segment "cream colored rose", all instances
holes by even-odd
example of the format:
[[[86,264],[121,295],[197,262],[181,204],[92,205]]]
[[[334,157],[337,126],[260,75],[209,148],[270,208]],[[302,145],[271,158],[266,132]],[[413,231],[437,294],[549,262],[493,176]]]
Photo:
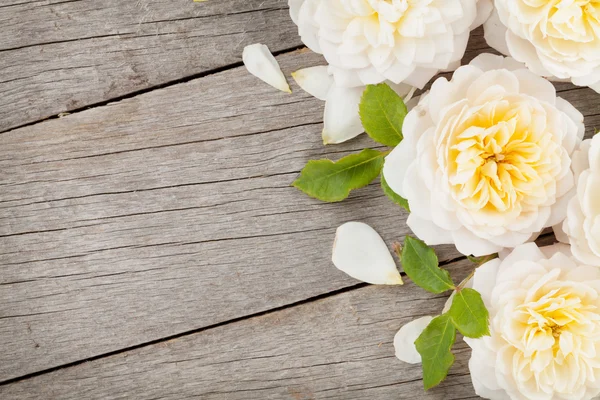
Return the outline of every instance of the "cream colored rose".
[[[491,0],[289,0],[291,17],[298,26],[302,41],[314,51],[324,55],[339,86],[353,87],[380,83],[387,80],[397,83],[403,82],[421,89],[438,71],[457,67],[464,54],[471,29],[481,24],[489,16],[492,7]]]
[[[575,400],[592,399],[600,393],[600,269],[579,264],[571,255],[567,245],[557,245],[539,249],[536,244],[531,243],[517,247],[505,257],[491,261],[478,268],[474,277],[473,286],[482,296],[490,315],[490,336],[477,339],[464,339],[473,350],[469,364],[472,380],[477,394],[485,398],[496,400],[504,399]]]
[[[558,97],[552,84],[528,71],[520,64],[511,59],[485,54],[455,71],[451,81],[441,78],[434,82],[431,90],[407,116],[403,127],[404,139],[386,159],[383,171],[386,181],[395,192],[408,200],[411,210],[407,223],[417,236],[430,245],[453,243],[462,254],[486,255],[524,243],[543,229],[564,220],[566,213],[567,195],[574,183],[570,157],[580,143],[584,132],[583,116],[566,101]]]
[[[600,267],[600,136],[596,135],[594,139],[586,142],[584,148],[580,153],[582,160],[578,163],[583,167],[576,184],[576,194],[569,203],[567,211],[567,217],[563,225],[563,229],[571,246],[574,256],[582,262],[591,265]]]
[[[495,9],[492,16],[485,24],[485,36],[489,44],[501,52],[523,62],[538,75],[570,81],[579,86],[589,86],[600,93],[600,0],[495,0]]]

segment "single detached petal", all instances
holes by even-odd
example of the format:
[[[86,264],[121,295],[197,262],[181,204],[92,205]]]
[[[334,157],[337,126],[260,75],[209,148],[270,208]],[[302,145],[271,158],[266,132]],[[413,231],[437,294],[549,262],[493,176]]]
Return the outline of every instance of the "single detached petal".
[[[291,90],[282,72],[276,59],[271,53],[266,45],[256,43],[258,44],[249,45],[244,48],[242,58],[247,70],[253,75],[279,90],[289,93],[291,93]]]
[[[433,319],[433,316],[425,316],[410,322],[403,326],[397,333],[394,338],[395,355],[399,359],[407,363],[416,364],[422,361],[421,357],[416,348],[415,343],[416,340]]]
[[[342,143],[355,137],[364,132],[359,114],[359,105],[364,87],[354,88],[350,88],[338,86],[334,84],[331,87],[327,96],[324,115],[324,127],[322,135],[324,144],[331,144]]]
[[[337,268],[354,278],[368,283],[389,285],[404,284],[397,268],[395,262],[383,240],[375,230],[366,224],[358,222],[348,222],[337,229],[335,241],[333,247],[332,261]]]
[[[332,84],[333,84],[333,77],[329,75],[327,66],[317,66],[313,67],[302,69],[292,73],[292,76],[298,85],[305,91],[311,95],[321,100],[325,101]]]

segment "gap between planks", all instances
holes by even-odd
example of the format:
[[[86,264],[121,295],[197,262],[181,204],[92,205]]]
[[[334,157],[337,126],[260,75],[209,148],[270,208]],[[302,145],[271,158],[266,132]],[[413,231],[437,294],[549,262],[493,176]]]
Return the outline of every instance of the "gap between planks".
[[[49,120],[58,119],[64,116],[71,115],[95,108],[105,106],[111,103],[115,103],[154,91],[189,82],[193,80],[206,77],[227,71],[231,69],[238,68],[244,65],[243,62],[232,63],[216,68],[194,74],[189,75],[160,84],[131,92],[105,100],[87,105],[64,112],[30,122],[15,126],[5,130],[0,130],[0,134],[35,125]],[[305,45],[300,45],[272,52],[275,57],[296,51],[306,49]]]
[[[221,322],[200,328],[179,333],[158,339],[146,342],[79,360],[61,365],[27,374],[0,382],[0,386],[4,386],[57,371],[77,366],[82,364],[125,353],[146,347],[202,333],[214,329],[286,310],[313,302],[330,298],[370,286],[372,286],[366,283],[360,282],[359,283],[298,301],[240,317]],[[540,245],[549,245],[555,241],[553,233],[546,231],[536,242]],[[467,257],[462,256],[440,262],[441,267],[447,266],[465,261]],[[406,274],[401,271],[401,277],[406,278]],[[445,296],[432,297],[431,300],[440,297],[446,297]]]
[[[353,285],[287,304],[251,314],[235,318],[225,321],[196,329],[179,333],[158,339],[138,344],[124,348],[68,363],[6,380],[0,382],[0,386],[4,386],[60,370],[73,367],[89,362],[124,353],[176,339],[197,334],[221,327],[251,319],[271,314],[313,302],[341,295],[355,290],[370,286],[368,283],[360,282]],[[441,262],[440,266],[446,266],[463,261],[467,258],[463,256]],[[406,278],[406,274],[401,272],[401,277]],[[550,235],[544,235],[543,238],[547,238]]]

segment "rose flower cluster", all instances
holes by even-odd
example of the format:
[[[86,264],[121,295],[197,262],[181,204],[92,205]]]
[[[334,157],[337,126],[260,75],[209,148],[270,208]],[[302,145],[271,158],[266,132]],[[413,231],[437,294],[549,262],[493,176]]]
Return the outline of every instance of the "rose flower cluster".
[[[352,190],[365,186],[381,175],[381,186],[388,197],[408,211],[407,225],[418,239],[407,239],[403,247],[393,246],[408,278],[432,293],[453,292],[441,315],[424,317],[404,325],[394,339],[396,354],[403,362],[422,363],[426,389],[442,381],[455,358],[450,352],[457,330],[472,350],[469,366],[476,394],[489,399],[586,400],[600,395],[600,135],[585,140],[584,115],[559,95],[551,81],[567,82],[600,92],[600,0],[289,0],[290,14],[305,45],[323,56],[327,64],[299,70],[292,74],[299,86],[325,103],[322,137],[325,144],[341,143],[365,132],[375,141],[393,149],[386,151],[368,149],[335,162],[327,160],[310,161],[293,185],[314,198],[332,202],[344,200]],[[386,244],[370,226],[351,221],[338,229],[333,250],[333,264],[354,278],[374,284],[403,284],[403,278]],[[477,263],[471,275],[457,286],[439,264],[431,245],[450,244]],[[244,60],[250,71],[281,90],[291,91],[276,62],[264,46],[249,50]],[[486,43],[504,55],[482,54],[461,66],[472,30],[482,26]],[[540,248],[534,241],[550,227],[560,243]],[[433,81],[427,91],[422,91],[439,72],[453,72]]]

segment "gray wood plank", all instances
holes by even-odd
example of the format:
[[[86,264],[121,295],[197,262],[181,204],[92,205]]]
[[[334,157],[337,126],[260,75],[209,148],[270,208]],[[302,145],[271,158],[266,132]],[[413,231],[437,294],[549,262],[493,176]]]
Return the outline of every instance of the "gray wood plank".
[[[245,45],[257,42],[266,43],[274,52],[300,46],[295,24],[290,20],[286,0],[226,0],[195,3],[191,0],[142,0],[132,1],[110,0],[42,0],[34,1],[4,0],[0,6],[0,126],[0,132],[15,127],[65,112],[84,107],[240,62],[242,50]]]
[[[363,220],[375,226],[390,243],[406,234],[405,214],[384,198],[376,184],[358,192],[345,204],[321,204],[288,187],[307,159],[326,156],[335,158],[373,143],[365,137],[340,146],[323,147],[319,135],[323,104],[295,88],[294,96],[280,93],[237,68],[0,135],[0,339],[6,350],[0,353],[0,381],[9,379],[286,305],[357,284],[330,266],[329,254],[335,228],[347,220]],[[560,89],[587,114],[586,122],[598,121],[598,110],[591,91],[564,86]],[[279,57],[285,72],[320,62],[320,58],[302,51]],[[480,35],[474,37],[468,57],[482,51]],[[448,245],[438,250],[445,261],[458,256]]]
[[[401,239],[407,231],[404,213],[384,197],[377,185],[356,192],[346,204],[322,204],[289,186],[308,159],[325,156],[335,158],[372,144],[366,136],[341,146],[323,147],[320,137],[323,104],[297,89],[294,95],[279,93],[239,68],[0,135],[0,341],[6,349],[0,353],[0,381],[285,305],[357,284],[330,265],[330,251],[336,226],[349,220],[364,220],[375,226],[388,241]],[[318,57],[300,52],[279,57],[286,72],[320,62]],[[459,256],[450,246],[440,248],[442,260]]]
[[[185,399],[189,398],[214,399],[306,399],[461,399],[476,398],[468,374],[467,364],[470,351],[460,338],[455,351],[457,360],[446,382],[425,394],[422,388],[420,365],[406,365],[394,357],[393,338],[399,328],[416,317],[439,313],[445,301],[445,295],[434,296],[408,283],[403,287],[366,287],[258,317],[222,326],[161,343],[74,366],[5,386],[0,387],[0,397],[7,400],[51,398],[62,399]],[[449,266],[456,280],[464,278],[471,262],[462,261]]]

